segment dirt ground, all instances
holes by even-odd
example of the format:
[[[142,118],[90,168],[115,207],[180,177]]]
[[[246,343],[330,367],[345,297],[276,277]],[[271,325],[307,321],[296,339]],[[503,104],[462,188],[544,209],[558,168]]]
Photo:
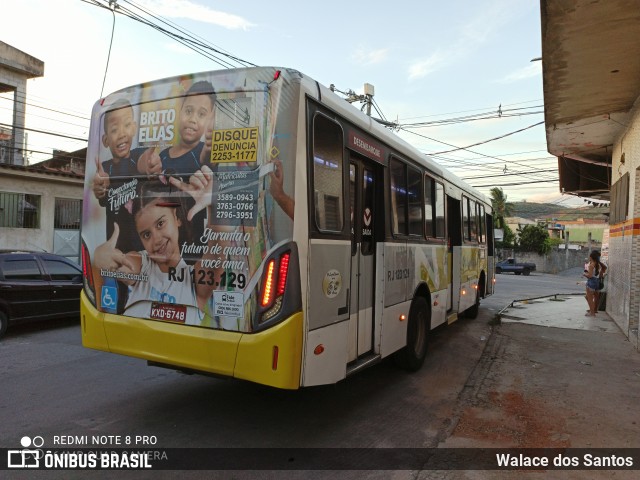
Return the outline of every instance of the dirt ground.
[[[640,356],[623,336],[609,333],[544,327],[534,325],[510,323],[496,326],[477,366],[465,385],[447,438],[439,447],[476,448],[640,448]],[[550,470],[521,472],[481,471],[456,471],[424,472],[418,478],[469,479],[483,478],[500,479],[520,478],[523,474],[540,478],[582,479],[587,478],[639,478],[638,471],[589,471]]]

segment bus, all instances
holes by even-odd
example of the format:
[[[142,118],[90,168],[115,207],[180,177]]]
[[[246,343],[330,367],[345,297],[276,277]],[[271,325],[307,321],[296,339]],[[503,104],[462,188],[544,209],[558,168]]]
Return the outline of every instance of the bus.
[[[82,224],[83,291],[81,295],[81,333],[84,347],[145,359],[148,364],[186,372],[236,378],[287,390],[335,383],[392,355],[403,369],[416,372],[424,362],[431,330],[463,317],[476,317],[481,299],[493,293],[495,280],[492,207],[483,195],[323,85],[292,68],[256,67],[189,74],[128,87],[99,100],[93,108],[88,146]]]

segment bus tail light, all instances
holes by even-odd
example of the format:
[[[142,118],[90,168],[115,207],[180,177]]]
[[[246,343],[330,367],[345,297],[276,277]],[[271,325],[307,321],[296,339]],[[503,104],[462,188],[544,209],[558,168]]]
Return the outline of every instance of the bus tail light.
[[[266,266],[263,281],[262,293],[260,303],[265,310],[262,316],[262,322],[266,321],[270,319],[280,311],[282,304],[283,297],[285,293],[291,252],[287,251],[269,260]]]
[[[285,318],[289,315],[301,309],[301,289],[297,253],[297,246],[293,242],[282,246],[265,259],[258,297],[258,309],[254,323],[254,329],[259,330],[265,328]]]
[[[275,260],[271,259],[267,264],[263,287],[262,291],[261,306],[263,307],[267,307],[271,306],[274,296],[274,291],[275,270]]]
[[[87,297],[95,307],[96,303],[95,290],[95,286],[89,252],[83,240],[81,245],[82,267],[84,290]]]

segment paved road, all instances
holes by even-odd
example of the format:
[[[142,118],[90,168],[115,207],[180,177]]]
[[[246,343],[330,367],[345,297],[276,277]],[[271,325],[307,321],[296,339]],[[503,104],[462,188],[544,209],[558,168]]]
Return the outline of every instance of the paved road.
[[[335,385],[311,388],[293,392],[276,390],[243,382],[185,375],[164,369],[147,367],[144,361],[85,349],[81,345],[77,321],[50,328],[12,328],[0,343],[0,447],[15,448],[22,436],[42,435],[46,447],[54,447],[54,437],[92,435],[145,435],[155,437],[159,447],[305,447],[340,447],[413,448],[436,447],[446,441],[455,426],[452,422],[466,384],[481,358],[491,334],[490,322],[497,312],[514,299],[564,292],[579,292],[582,288],[579,272],[562,275],[534,274],[530,276],[499,275],[496,295],[482,301],[479,318],[472,320],[463,319],[434,333],[425,365],[419,372],[410,375],[399,370],[389,360]],[[416,478],[412,472],[339,472],[339,478]],[[279,472],[235,472],[216,473],[216,478],[283,478]],[[136,473],[135,478],[175,478],[175,472]],[[55,472],[30,472],[19,478],[56,478]],[[113,478],[113,472],[92,472],[91,478]],[[65,478],[86,478],[86,472],[66,472]],[[285,478],[309,478],[304,472],[288,472]],[[189,472],[180,477],[202,478],[202,473]],[[322,478],[335,478],[335,474],[324,473]]]

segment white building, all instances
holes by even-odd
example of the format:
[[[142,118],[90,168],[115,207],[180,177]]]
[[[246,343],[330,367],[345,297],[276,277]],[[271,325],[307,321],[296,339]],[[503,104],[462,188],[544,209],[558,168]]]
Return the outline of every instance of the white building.
[[[549,152],[558,157],[561,191],[596,200],[610,200],[609,261],[607,296],[607,312],[637,348],[640,316],[640,101],[640,0],[541,0],[542,52],[546,132]]]

